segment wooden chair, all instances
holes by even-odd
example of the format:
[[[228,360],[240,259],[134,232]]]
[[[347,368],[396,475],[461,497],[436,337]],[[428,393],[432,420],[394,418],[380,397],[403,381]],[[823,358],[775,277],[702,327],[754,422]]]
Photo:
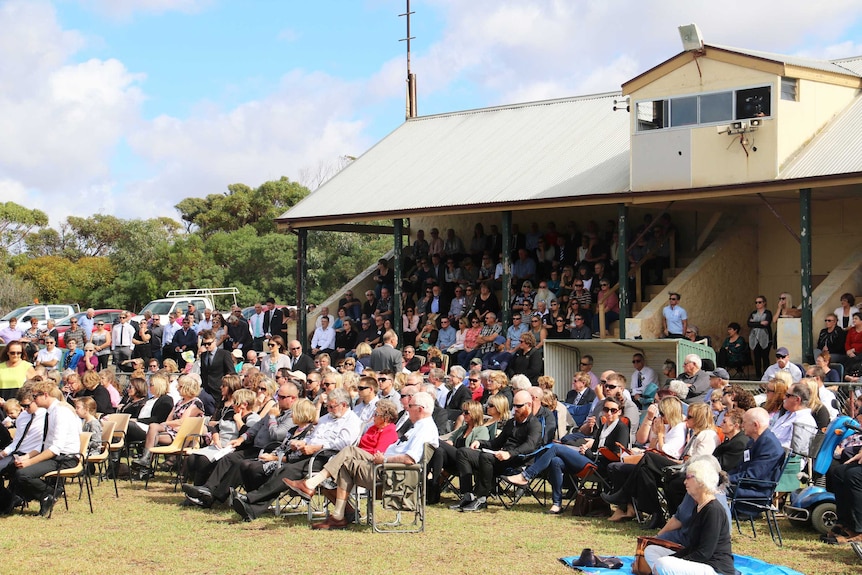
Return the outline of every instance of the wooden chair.
[[[103,425],[101,442],[102,446],[100,454],[94,455],[89,455],[85,457],[85,465],[94,465],[97,470],[97,474],[99,485],[101,482],[102,476],[110,466],[110,449],[116,426],[116,421],[108,421],[106,420]],[[115,496],[118,497],[118,490],[117,486],[116,473],[114,473],[114,480]],[[92,478],[90,475],[91,489],[92,491]]]
[[[188,417],[183,419],[171,444],[164,446],[155,446],[150,449],[150,467],[145,480],[145,489],[147,489],[150,477],[152,477],[157,466],[158,457],[163,455],[165,459],[171,456],[177,457],[177,461],[173,470],[175,481],[174,489],[176,490],[180,480],[180,471],[182,464],[182,459],[192,450],[197,448],[200,444],[200,440],[204,431],[205,417]]]
[[[61,487],[64,487],[62,493],[66,509],[68,510],[68,501],[65,488],[66,479],[72,479],[77,478],[79,481],[79,501],[82,496],[84,488],[86,488],[90,510],[93,513],[92,499],[89,480],[87,476],[87,467],[84,462],[92,434],[91,432],[81,432],[80,437],[79,452],[76,456],[79,462],[74,467],[62,469],[50,472],[42,476],[44,480],[55,479],[55,485],[53,494],[55,501]],[[47,517],[52,517],[53,507]]]

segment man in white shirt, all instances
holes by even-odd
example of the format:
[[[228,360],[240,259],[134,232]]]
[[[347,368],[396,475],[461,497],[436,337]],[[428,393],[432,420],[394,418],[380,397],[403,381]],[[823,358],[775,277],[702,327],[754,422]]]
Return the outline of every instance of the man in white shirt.
[[[113,326],[111,333],[111,346],[113,358],[113,364],[118,367],[125,361],[131,358],[133,346],[132,341],[135,335],[135,329],[127,322],[128,316],[124,311],[119,317],[119,323]]]
[[[41,450],[43,442],[45,409],[38,406],[33,399],[32,390],[32,384],[25,384],[18,392],[16,397],[22,409],[16,421],[17,432],[11,444],[0,450],[0,474],[10,466],[14,469],[15,456],[32,453],[37,453]],[[4,499],[5,508],[0,508],[0,515],[8,514],[13,507],[13,501]],[[7,492],[3,495],[7,497],[11,495]],[[0,492],[5,491],[0,487]]]
[[[376,379],[368,376],[362,376],[358,384],[358,400],[354,406],[353,411],[359,418],[361,422],[363,433],[372,420],[377,402],[379,399],[377,394],[379,387]]]
[[[60,349],[56,347],[54,339],[48,336],[45,340],[46,347],[38,351],[35,361],[35,367],[43,366],[49,369],[57,369],[62,358],[62,353]]]
[[[334,316],[330,314],[328,306],[322,306],[321,309],[320,314],[317,318],[315,322],[315,328],[319,328],[322,324],[322,320],[324,317],[328,319],[329,325],[333,325],[335,321]]]
[[[74,467],[77,463],[76,455],[80,450],[81,419],[51,394],[56,390],[56,385],[51,380],[36,383],[33,387],[33,399],[38,407],[46,409],[47,431],[39,453],[21,455],[15,462],[16,471],[12,480],[13,494],[25,500],[38,500],[40,504],[40,515],[49,517],[54,505],[53,487],[41,478],[48,472]]]
[[[797,440],[800,441],[800,446],[807,446],[811,439],[818,431],[817,425],[808,407],[810,399],[810,390],[806,384],[794,383],[784,396],[783,403],[785,413],[774,419],[770,425],[770,429],[784,448],[790,448],[794,437],[794,426],[797,427]]]
[[[330,326],[329,316],[321,316],[321,326],[316,328],[313,335],[311,345],[311,350],[312,355],[316,355],[322,352],[334,353],[336,332]]]
[[[262,352],[265,338],[264,324],[265,312],[262,303],[255,303],[254,307],[255,312],[249,319],[249,328],[251,332],[252,338],[253,349],[258,352]]]
[[[768,367],[761,378],[761,382],[766,382],[773,378],[776,373],[783,371],[789,373],[793,383],[799,382],[802,377],[802,373],[799,367],[791,362],[789,356],[789,352],[786,347],[781,347],[776,350],[776,363]]]
[[[640,400],[644,390],[649,384],[653,383],[657,384],[657,377],[655,371],[645,364],[645,358],[642,353],[638,352],[633,355],[632,360],[634,371],[631,377],[631,393],[634,400],[640,404]]]

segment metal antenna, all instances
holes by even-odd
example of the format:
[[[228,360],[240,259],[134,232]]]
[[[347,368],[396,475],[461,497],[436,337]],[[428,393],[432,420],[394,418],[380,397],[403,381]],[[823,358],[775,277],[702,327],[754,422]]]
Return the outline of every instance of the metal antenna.
[[[406,0],[406,12],[398,17],[406,16],[406,21],[407,37],[398,41],[406,41],[407,53],[407,86],[406,109],[406,119],[417,117],[418,109],[417,103],[416,76],[411,71],[411,40],[416,38],[411,36],[411,30],[410,26],[411,20],[411,15],[415,13],[410,9],[410,0]]]

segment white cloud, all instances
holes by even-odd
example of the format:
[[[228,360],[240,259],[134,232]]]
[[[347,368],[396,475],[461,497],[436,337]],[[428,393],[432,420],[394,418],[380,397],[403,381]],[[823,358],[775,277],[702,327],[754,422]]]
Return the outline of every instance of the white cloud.
[[[120,19],[127,19],[136,13],[150,13],[159,14],[169,12],[195,13],[202,11],[213,4],[213,0],[79,0],[82,5],[95,12],[106,15],[111,18]]]

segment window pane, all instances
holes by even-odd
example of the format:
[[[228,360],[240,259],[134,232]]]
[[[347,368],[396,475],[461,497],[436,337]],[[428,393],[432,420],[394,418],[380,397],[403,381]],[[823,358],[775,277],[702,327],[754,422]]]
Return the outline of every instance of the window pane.
[[[640,131],[660,129],[666,127],[666,101],[658,100],[659,101],[641,102],[637,103],[636,111],[637,115],[637,130]]]
[[[722,93],[702,95],[700,98],[700,123],[705,123],[727,121],[732,120],[732,107],[733,103],[732,92],[722,92]]]
[[[691,96],[693,97],[675,98],[671,100],[671,126],[677,126],[697,124],[697,96]]]
[[[771,93],[770,86],[736,91],[736,119],[744,119],[758,117],[771,116],[771,100],[770,95]]]

